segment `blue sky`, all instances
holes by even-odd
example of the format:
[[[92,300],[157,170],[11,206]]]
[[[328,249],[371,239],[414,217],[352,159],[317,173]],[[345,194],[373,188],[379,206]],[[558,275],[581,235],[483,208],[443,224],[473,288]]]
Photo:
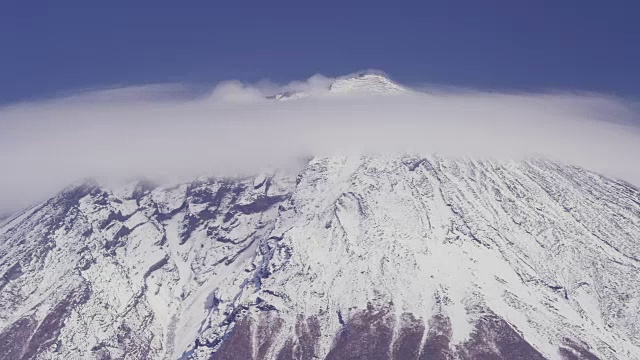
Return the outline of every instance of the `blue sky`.
[[[640,7],[635,2],[571,1],[427,1],[409,6],[394,2],[329,2],[243,2],[245,7],[226,5],[222,2],[106,1],[63,1],[33,2],[6,0],[0,3],[0,104],[45,97],[85,88],[165,82],[181,82],[207,84],[229,79],[253,82],[264,79],[281,82],[307,78],[315,73],[335,76],[369,68],[381,69],[400,82],[410,84],[432,84],[502,90],[567,90],[592,91],[640,99],[640,22],[637,17]]]

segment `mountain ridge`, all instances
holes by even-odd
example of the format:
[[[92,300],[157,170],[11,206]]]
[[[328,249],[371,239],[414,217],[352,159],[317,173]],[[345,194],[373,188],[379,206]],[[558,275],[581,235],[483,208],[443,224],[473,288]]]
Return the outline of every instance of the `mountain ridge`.
[[[637,236],[640,230],[640,192],[627,184],[582,169],[540,159],[501,162],[436,156],[401,155],[315,158],[296,175],[274,172],[243,178],[205,178],[169,186],[155,186],[141,181],[110,189],[93,181],[75,187],[6,221],[0,229],[0,343],[4,358],[297,359],[378,358],[382,359],[441,358],[568,358],[638,359],[640,347],[638,318],[640,285]]]

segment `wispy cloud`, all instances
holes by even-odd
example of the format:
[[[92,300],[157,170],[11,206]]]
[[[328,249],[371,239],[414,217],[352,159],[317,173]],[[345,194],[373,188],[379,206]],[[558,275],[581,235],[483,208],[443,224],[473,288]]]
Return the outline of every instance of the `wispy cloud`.
[[[369,96],[329,95],[326,89],[333,79],[317,75],[308,80],[280,86],[265,82],[251,85],[234,81],[222,83],[204,93],[180,84],[131,87],[79,92],[63,98],[44,101],[15,104],[0,109],[0,211],[17,208],[47,196],[79,178],[94,176],[119,179],[143,176],[162,180],[187,178],[204,174],[227,174],[256,171],[268,165],[286,166],[306,156],[375,152],[415,152],[502,158],[517,158],[535,154],[582,166],[640,184],[640,133],[629,119],[639,119],[633,105],[615,98],[593,94],[521,94],[489,93],[425,87],[419,92],[401,96]],[[313,96],[287,102],[268,100],[265,96],[282,91],[305,91]]]

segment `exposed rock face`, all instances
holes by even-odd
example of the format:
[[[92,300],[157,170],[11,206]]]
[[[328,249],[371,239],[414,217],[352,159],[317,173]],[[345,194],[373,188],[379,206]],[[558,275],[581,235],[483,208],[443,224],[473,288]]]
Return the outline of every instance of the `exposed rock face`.
[[[384,309],[380,310],[369,309],[353,315],[352,317],[338,333],[331,350],[326,357],[327,360],[348,359],[389,359],[393,334],[393,322],[388,310]]]
[[[496,162],[421,156],[314,158],[299,174],[264,174],[253,179],[202,179],[165,188],[142,182],[112,189],[92,182],[71,187],[50,200],[4,220],[0,228],[0,359],[589,359],[640,359],[640,192],[631,185],[576,168],[538,159],[516,162]]]

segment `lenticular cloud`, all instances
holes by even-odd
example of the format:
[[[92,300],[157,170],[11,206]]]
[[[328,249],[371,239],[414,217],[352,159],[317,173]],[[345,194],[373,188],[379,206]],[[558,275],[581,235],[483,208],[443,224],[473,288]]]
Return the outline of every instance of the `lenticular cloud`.
[[[640,185],[640,168],[636,167],[640,146],[640,134],[633,122],[640,119],[627,103],[609,96],[557,93],[531,94],[488,93],[469,90],[446,90],[430,87],[411,89],[393,82],[378,73],[334,79],[316,75],[307,80],[280,86],[264,82],[254,85],[233,81],[221,83],[209,91],[197,91],[185,84],[142,86],[81,92],[62,98],[16,104],[0,108],[0,212],[18,209],[49,195],[70,183],[86,177],[102,177],[117,181],[140,177],[164,181],[176,181],[202,175],[228,175],[257,172],[267,167],[299,166],[301,160],[309,157],[389,152],[438,153],[448,155],[515,159],[535,155],[585,167]]]

